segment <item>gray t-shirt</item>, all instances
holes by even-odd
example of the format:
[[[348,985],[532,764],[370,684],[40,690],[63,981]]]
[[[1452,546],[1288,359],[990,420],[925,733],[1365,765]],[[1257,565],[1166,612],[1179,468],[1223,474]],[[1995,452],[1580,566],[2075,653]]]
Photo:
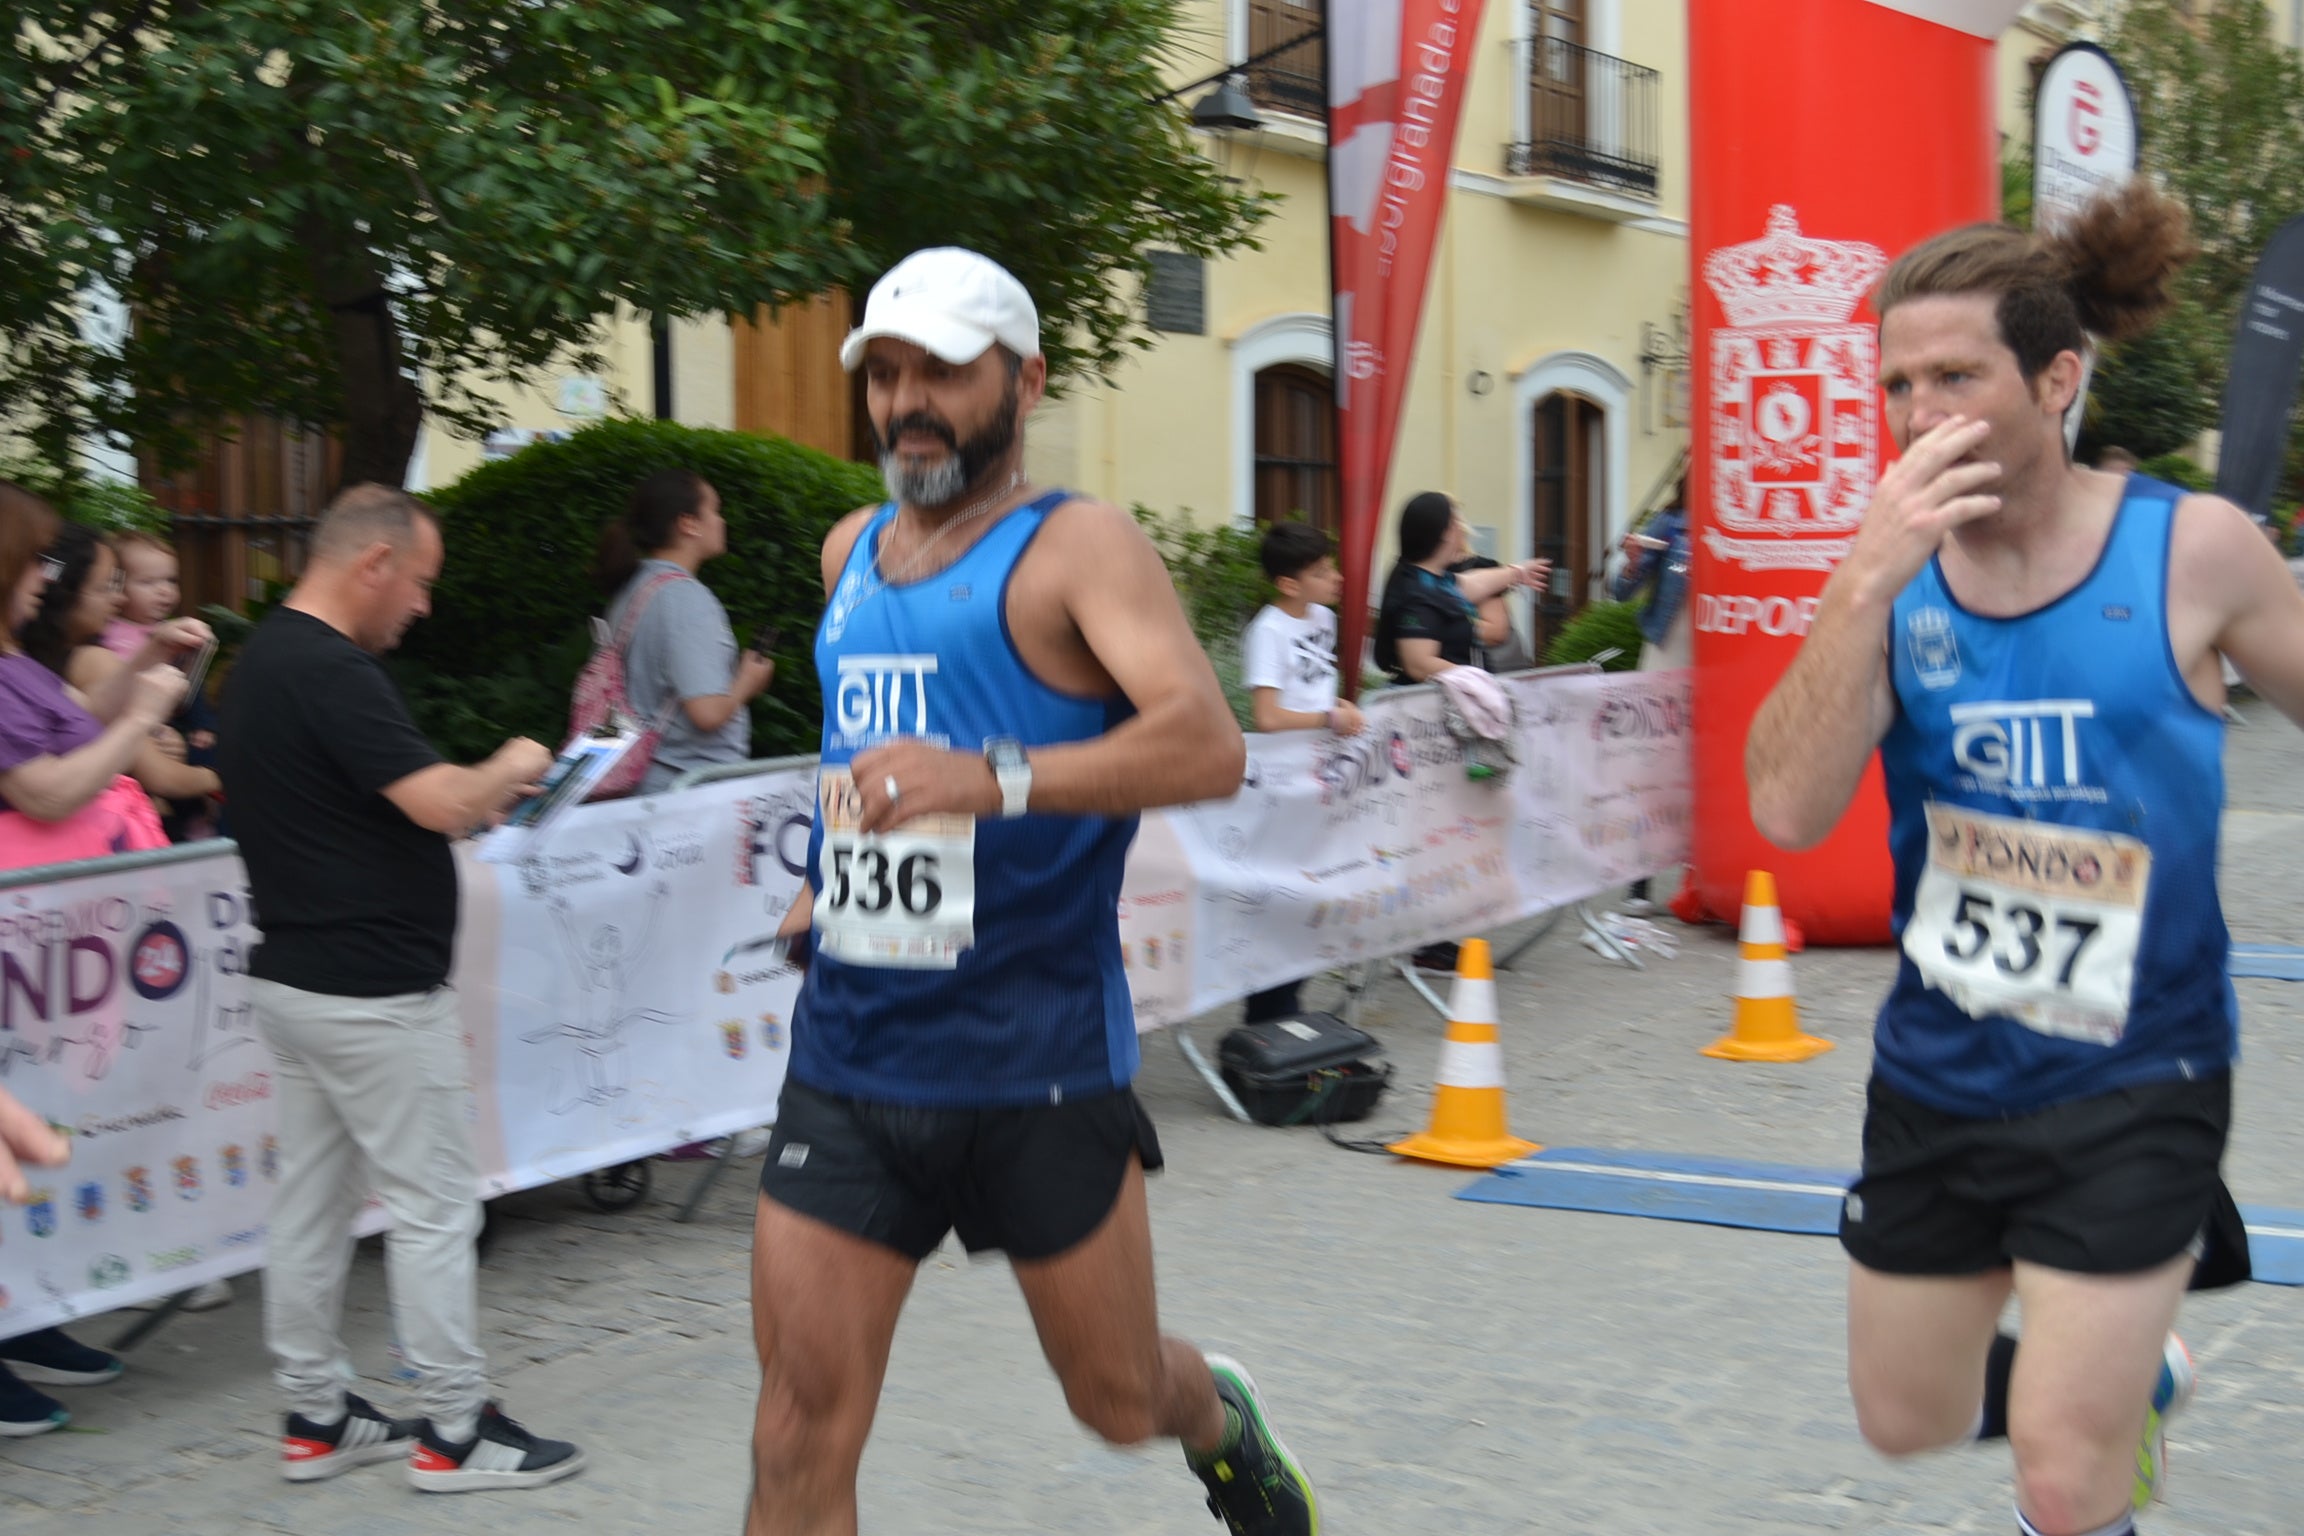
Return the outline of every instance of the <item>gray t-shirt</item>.
[[[679,572],[679,578],[658,586],[642,612],[625,656],[626,698],[642,721],[652,721],[671,705],[653,764],[641,788],[650,794],[667,788],[682,772],[712,764],[746,761],[750,754],[751,720],[749,708],[739,708],[718,732],[700,732],[678,706],[679,701],[727,694],[733,685],[739,650],[724,608],[708,587],[668,561],[647,559],[611,604],[605,617],[612,635],[619,632],[632,597],[661,573]]]

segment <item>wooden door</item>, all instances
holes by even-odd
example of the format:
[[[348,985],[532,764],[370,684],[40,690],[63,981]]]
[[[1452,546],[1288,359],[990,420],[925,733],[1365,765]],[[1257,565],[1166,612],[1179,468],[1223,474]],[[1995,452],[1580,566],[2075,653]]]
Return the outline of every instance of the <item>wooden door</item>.
[[[1534,646],[1538,658],[1561,627],[1588,605],[1603,550],[1601,528],[1606,502],[1604,478],[1605,411],[1596,403],[1568,392],[1554,392],[1537,403],[1533,423],[1533,517],[1531,555],[1554,561],[1555,579],[1536,600]]]
[[[1301,365],[1283,364],[1260,370],[1254,380],[1254,518],[1259,524],[1295,518],[1310,522],[1335,536],[1341,531],[1332,388],[1326,375]]]

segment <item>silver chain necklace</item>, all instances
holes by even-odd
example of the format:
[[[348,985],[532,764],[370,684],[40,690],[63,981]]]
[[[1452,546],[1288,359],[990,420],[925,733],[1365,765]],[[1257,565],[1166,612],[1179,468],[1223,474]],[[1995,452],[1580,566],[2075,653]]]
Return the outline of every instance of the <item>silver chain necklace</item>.
[[[892,571],[882,574],[881,556],[876,550],[872,567],[876,582],[876,589],[917,579],[927,559],[949,533],[982,517],[1003,499],[1025,484],[1028,477],[1020,465],[1004,483],[985,492],[973,506],[949,519],[907,558],[902,576]]]

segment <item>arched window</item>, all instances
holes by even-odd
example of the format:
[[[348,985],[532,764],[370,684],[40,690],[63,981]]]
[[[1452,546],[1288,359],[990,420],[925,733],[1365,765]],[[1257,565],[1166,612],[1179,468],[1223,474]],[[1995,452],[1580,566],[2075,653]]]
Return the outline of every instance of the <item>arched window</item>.
[[[1333,403],[1330,381],[1323,372],[1292,362],[1263,368],[1254,376],[1253,515],[1258,524],[1300,517],[1333,534],[1341,531]]]

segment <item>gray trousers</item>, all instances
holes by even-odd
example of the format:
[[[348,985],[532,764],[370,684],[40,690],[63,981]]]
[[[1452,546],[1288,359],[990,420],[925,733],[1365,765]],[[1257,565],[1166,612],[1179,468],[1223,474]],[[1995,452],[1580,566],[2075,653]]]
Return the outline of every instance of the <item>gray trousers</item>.
[[[477,1342],[475,1237],[480,1222],[476,1162],[469,1131],[470,1069],[454,992],[447,989],[382,998],[333,997],[252,978],[248,990],[255,1017],[277,1059],[280,1177],[269,1224],[265,1327],[278,1385],[292,1410],[327,1421],[337,1418],[354,1371],[339,1330],[352,1245],[350,1226],[372,1187],[393,1220],[387,1239],[387,1279],[394,1326],[407,1363],[417,1372],[424,1415],[461,1432],[487,1399],[485,1361]]]

